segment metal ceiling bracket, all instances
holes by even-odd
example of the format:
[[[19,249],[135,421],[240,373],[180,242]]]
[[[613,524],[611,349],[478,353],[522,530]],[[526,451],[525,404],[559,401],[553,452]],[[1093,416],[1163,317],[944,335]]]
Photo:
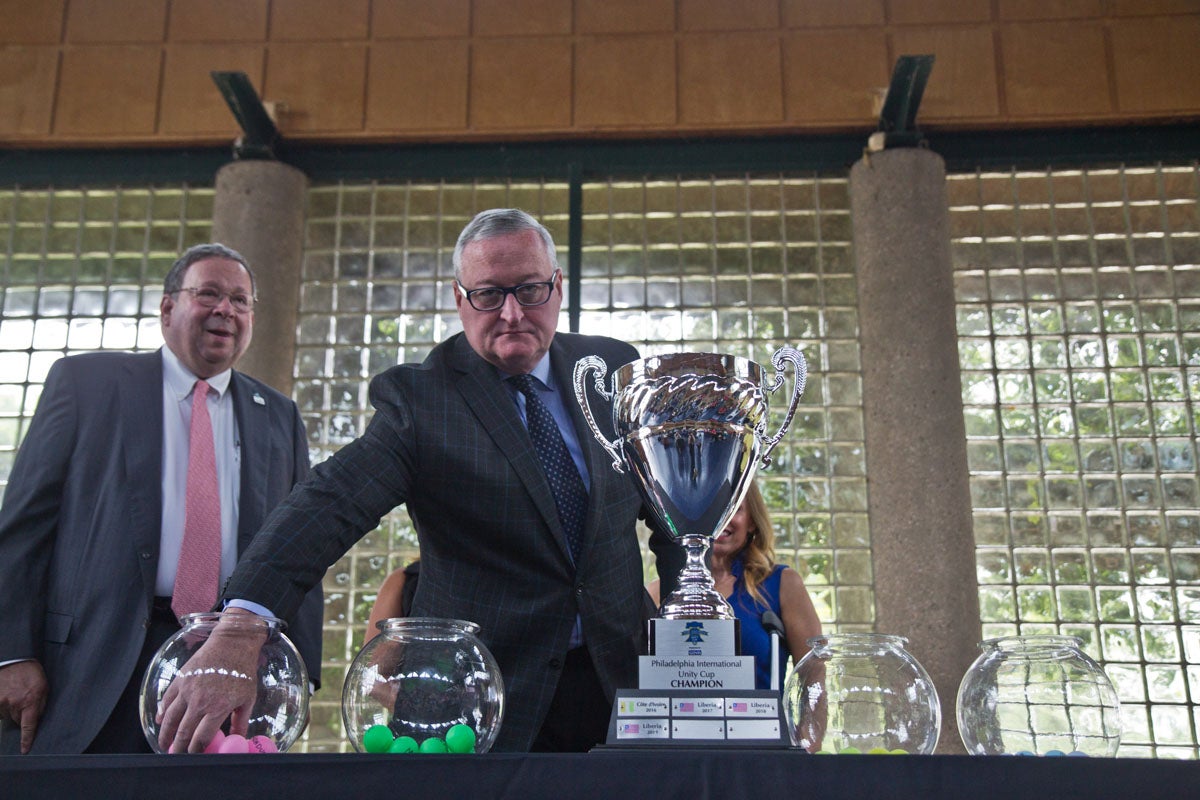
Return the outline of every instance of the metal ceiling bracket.
[[[275,148],[280,142],[279,132],[246,74],[239,71],[214,71],[210,74],[243,132],[233,145],[234,159],[276,159]]]
[[[872,153],[891,147],[914,147],[926,145],[926,140],[915,124],[920,103],[935,59],[934,54],[924,55],[903,55],[897,59],[886,95],[880,112],[878,130],[869,137],[867,150]]]

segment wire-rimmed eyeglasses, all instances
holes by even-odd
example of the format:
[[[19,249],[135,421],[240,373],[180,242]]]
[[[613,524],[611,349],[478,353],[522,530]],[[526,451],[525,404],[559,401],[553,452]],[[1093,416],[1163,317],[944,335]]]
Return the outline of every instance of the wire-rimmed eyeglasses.
[[[526,283],[510,287],[486,287],[468,290],[456,281],[455,286],[475,310],[485,312],[498,310],[504,306],[508,295],[514,296],[519,304],[526,307],[543,305],[550,299],[556,279],[560,271],[557,267],[548,281]]]
[[[253,310],[255,303],[255,298],[240,291],[230,292],[224,292],[212,287],[181,287],[172,293],[187,292],[191,294],[195,302],[202,306],[209,308],[214,308],[220,304],[222,299],[228,297],[231,305],[235,312],[242,313],[248,313]]]

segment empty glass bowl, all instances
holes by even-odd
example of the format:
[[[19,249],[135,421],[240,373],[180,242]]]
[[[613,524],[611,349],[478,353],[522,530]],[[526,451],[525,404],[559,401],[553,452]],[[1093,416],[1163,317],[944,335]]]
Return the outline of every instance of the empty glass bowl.
[[[937,745],[941,721],[941,711],[936,689],[929,675],[905,648],[907,640],[900,636],[866,633],[842,633],[810,638],[811,649],[794,668],[784,687],[785,711],[792,743],[814,753],[895,753],[930,754]]]
[[[468,621],[428,618],[391,618],[379,624],[381,633],[364,646],[350,666],[343,689],[342,712],[347,734],[357,751],[383,752],[389,735],[396,740],[396,753],[405,743],[435,753],[439,739],[445,745],[448,731],[455,730],[450,738],[453,745],[465,724],[474,734],[473,751],[480,754],[489,750],[499,732],[504,707],[504,688],[500,669],[489,651],[476,636],[480,627]]]
[[[305,664],[293,644],[284,634],[285,623],[278,619],[249,614],[229,613],[197,613],[183,616],[181,629],[165,642],[153,658],[143,680],[140,698],[140,711],[143,730],[150,745],[157,752],[165,752],[158,742],[159,726],[155,720],[159,704],[172,682],[177,679],[187,680],[193,672],[188,666],[191,659],[219,625],[222,637],[241,638],[260,644],[256,671],[252,676],[233,670],[218,674],[218,669],[208,668],[220,677],[233,681],[255,681],[257,695],[249,716],[246,747],[252,742],[257,746],[256,752],[286,751],[298,739],[307,723],[309,702],[309,678]],[[229,733],[228,724],[224,724],[221,733]],[[235,752],[231,747],[224,752]]]
[[[1002,637],[981,642],[982,653],[968,669],[960,685],[957,700],[957,717],[960,735],[970,754],[1077,754],[1114,757],[1120,744],[1120,711],[1116,690],[1102,667],[1083,652],[1079,638],[1057,635]]]

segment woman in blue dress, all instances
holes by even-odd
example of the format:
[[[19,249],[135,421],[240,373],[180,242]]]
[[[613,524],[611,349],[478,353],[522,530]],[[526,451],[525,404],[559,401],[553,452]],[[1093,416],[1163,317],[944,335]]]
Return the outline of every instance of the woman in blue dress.
[[[727,598],[740,622],[741,654],[755,657],[756,689],[770,689],[771,658],[770,635],[763,626],[762,613],[772,610],[783,622],[785,638],[780,644],[778,673],[781,687],[786,676],[785,667],[789,654],[796,663],[808,652],[808,638],[821,635],[821,623],[799,572],[775,562],[773,529],[765,501],[756,483],[752,483],[741,506],[714,541],[709,551],[709,564],[717,591]],[[655,603],[659,603],[659,581],[655,580],[647,588]]]

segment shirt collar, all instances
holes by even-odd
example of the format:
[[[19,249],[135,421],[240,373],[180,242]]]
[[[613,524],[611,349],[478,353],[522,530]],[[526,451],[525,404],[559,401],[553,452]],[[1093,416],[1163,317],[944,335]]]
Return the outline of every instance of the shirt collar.
[[[186,398],[191,392],[195,383],[199,378],[190,371],[179,359],[169,347],[163,346],[161,350],[163,360],[164,378],[164,383],[173,396],[180,401]],[[219,397],[223,398],[231,381],[232,369],[230,368],[209,378],[205,379],[209,386],[218,393]]]
[[[539,362],[529,374],[538,380],[542,386],[547,388],[551,386],[550,377],[551,372],[550,367],[550,355],[548,350]],[[500,375],[502,380],[506,380],[515,374],[509,373],[496,367],[497,371]]]

